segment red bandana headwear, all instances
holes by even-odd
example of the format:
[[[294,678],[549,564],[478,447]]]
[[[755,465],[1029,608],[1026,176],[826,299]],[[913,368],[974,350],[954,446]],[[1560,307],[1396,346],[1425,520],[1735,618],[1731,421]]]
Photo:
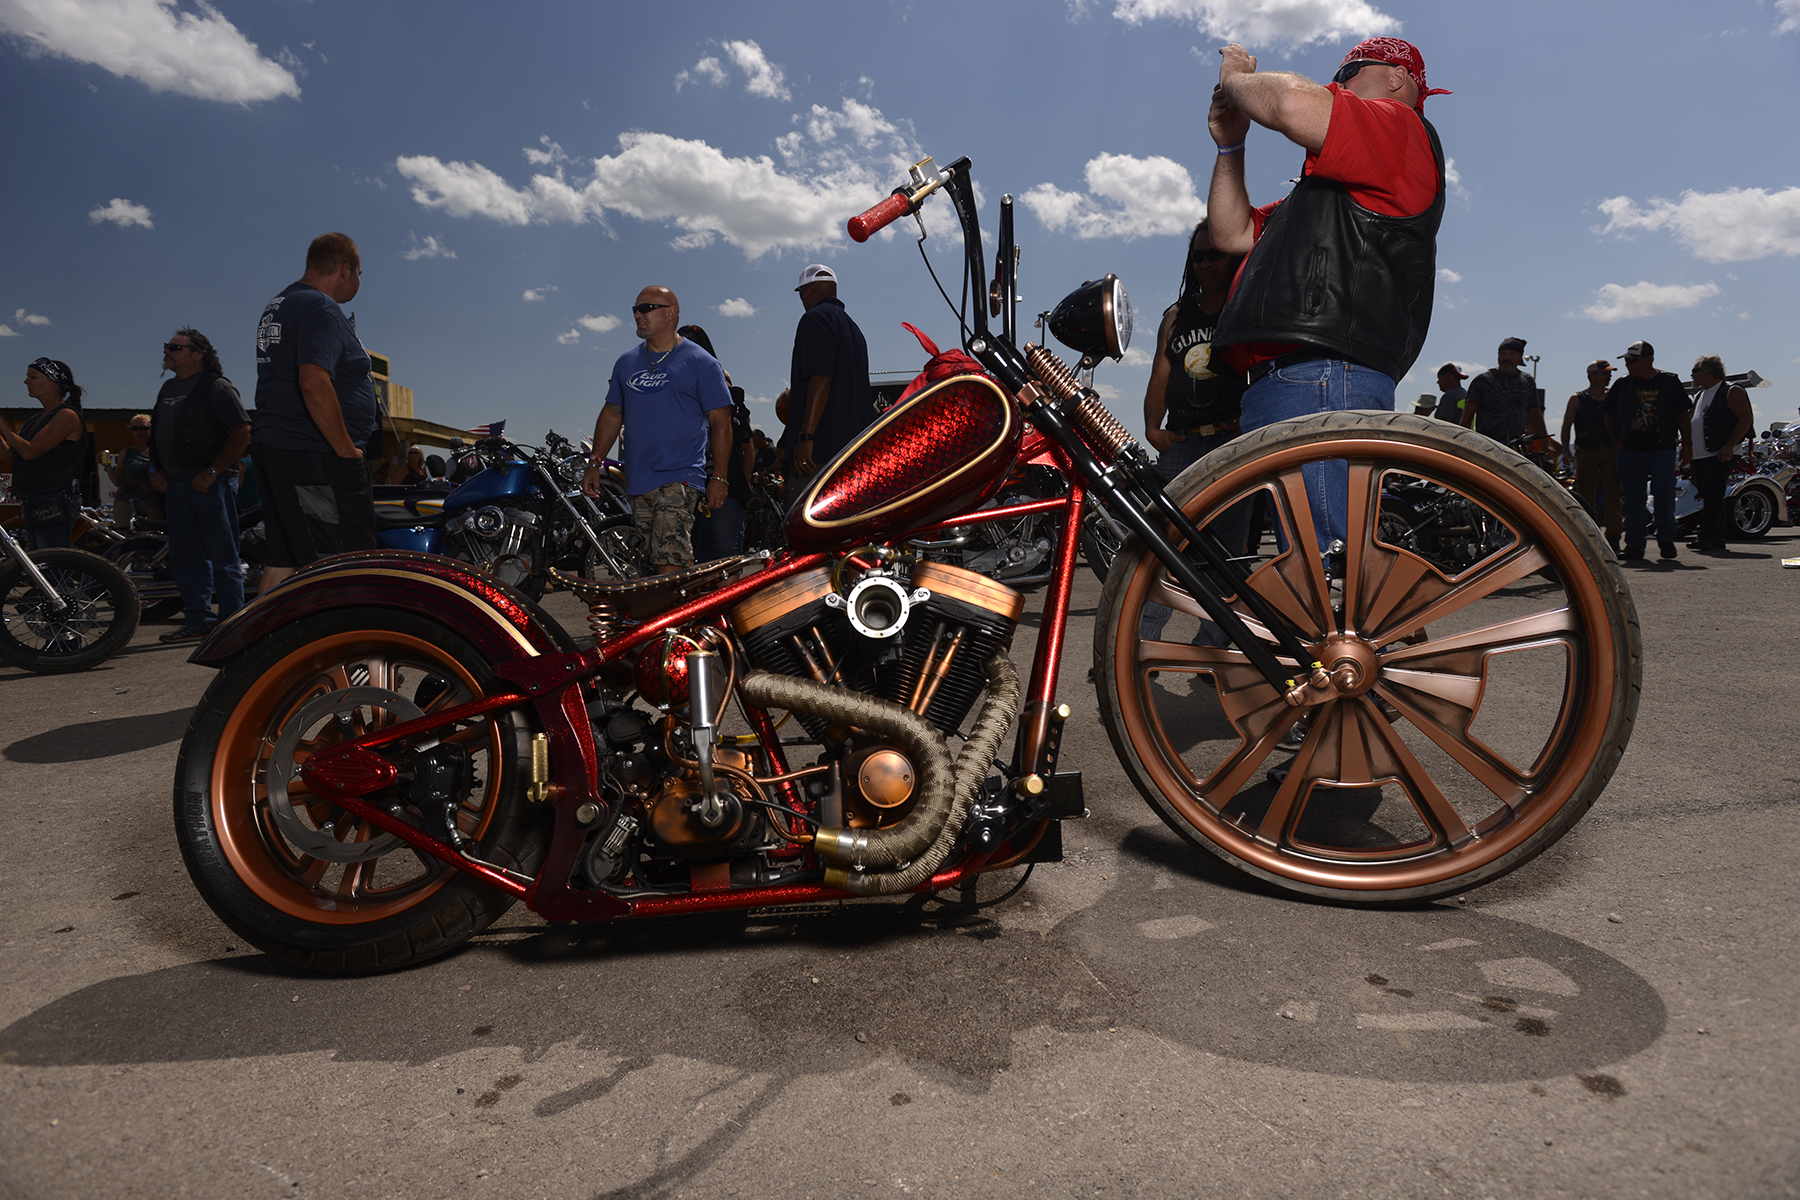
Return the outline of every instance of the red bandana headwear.
[[[1428,88],[1424,61],[1417,47],[1402,39],[1391,37],[1376,37],[1361,42],[1346,55],[1340,66],[1355,61],[1375,61],[1399,66],[1406,70],[1417,86],[1419,93],[1415,108],[1422,112],[1424,99],[1429,95],[1454,94],[1448,90]]]

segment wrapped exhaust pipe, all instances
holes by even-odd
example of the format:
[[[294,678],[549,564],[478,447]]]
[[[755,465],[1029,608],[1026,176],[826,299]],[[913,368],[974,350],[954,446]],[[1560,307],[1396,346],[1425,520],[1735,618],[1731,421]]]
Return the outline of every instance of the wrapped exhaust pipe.
[[[1018,709],[1020,687],[1015,664],[998,655],[987,665],[988,691],[970,737],[954,766],[943,736],[924,717],[896,703],[789,676],[756,671],[738,684],[745,699],[759,707],[802,711],[890,737],[907,751],[918,773],[918,803],[905,821],[881,830],[820,829],[815,836],[814,850],[827,864],[826,885],[861,894],[898,894],[912,890],[931,879],[960,835],[979,788]]]

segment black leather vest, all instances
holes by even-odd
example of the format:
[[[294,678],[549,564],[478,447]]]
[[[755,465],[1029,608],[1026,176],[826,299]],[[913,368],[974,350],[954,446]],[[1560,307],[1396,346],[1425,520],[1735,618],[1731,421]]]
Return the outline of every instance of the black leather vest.
[[[1735,429],[1737,417],[1731,411],[1728,400],[1730,390],[1735,386],[1728,381],[1721,383],[1702,420],[1702,433],[1706,451],[1715,453],[1725,447],[1727,439]]]
[[[1221,314],[1214,342],[1219,345],[1252,342],[1299,343],[1326,350],[1398,379],[1412,366],[1423,346],[1431,317],[1436,269],[1436,236],[1445,206],[1444,155],[1436,130],[1422,118],[1438,171],[1438,191],[1430,207],[1410,218],[1377,214],[1354,202],[1343,183],[1307,174],[1272,212],[1244,267],[1237,288]]]

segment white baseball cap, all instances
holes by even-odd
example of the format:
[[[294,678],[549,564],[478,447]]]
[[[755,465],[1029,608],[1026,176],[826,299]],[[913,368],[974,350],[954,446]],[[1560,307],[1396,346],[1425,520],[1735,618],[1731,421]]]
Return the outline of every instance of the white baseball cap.
[[[821,264],[813,264],[805,267],[800,274],[799,281],[794,290],[797,291],[811,283],[823,281],[837,282],[837,278],[833,270],[828,266]]]

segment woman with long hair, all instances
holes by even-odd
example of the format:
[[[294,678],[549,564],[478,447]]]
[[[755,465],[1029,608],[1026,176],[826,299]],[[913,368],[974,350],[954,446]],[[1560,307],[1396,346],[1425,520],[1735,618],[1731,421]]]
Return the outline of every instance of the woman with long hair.
[[[75,384],[68,364],[41,356],[28,366],[24,382],[28,394],[41,405],[42,411],[27,420],[17,432],[0,419],[0,439],[12,461],[13,491],[23,504],[25,545],[29,550],[69,546],[80,503],[80,481],[91,465],[90,440],[80,406],[84,390]]]

